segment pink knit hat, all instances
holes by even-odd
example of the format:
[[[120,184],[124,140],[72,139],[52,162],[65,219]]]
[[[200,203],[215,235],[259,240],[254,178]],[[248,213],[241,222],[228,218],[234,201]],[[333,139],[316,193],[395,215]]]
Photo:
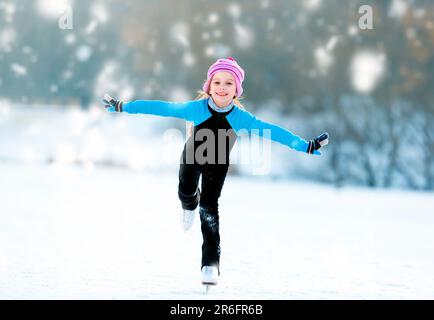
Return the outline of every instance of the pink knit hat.
[[[226,59],[218,59],[209,69],[207,73],[207,79],[203,86],[203,91],[208,93],[210,86],[211,80],[215,73],[222,71],[226,71],[231,73],[234,77],[236,84],[237,89],[236,96],[239,97],[241,96],[243,92],[242,83],[244,79],[245,72],[231,56]]]

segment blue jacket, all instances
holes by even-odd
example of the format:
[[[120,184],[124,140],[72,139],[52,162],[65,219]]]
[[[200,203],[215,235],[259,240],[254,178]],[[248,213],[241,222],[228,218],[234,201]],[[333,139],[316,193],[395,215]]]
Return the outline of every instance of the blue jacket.
[[[213,113],[208,104],[208,99],[202,99],[182,103],[162,101],[158,100],[138,100],[124,103],[121,111],[133,114],[147,114],[184,119],[193,122],[195,127],[212,117]],[[263,130],[267,129],[271,130],[271,140],[278,142],[295,150],[306,153],[308,146],[308,141],[303,139],[289,131],[277,125],[257,119],[253,114],[234,105],[225,117],[227,121],[237,135],[245,130],[263,137]],[[110,112],[115,112],[115,108],[111,107],[107,109]],[[313,154],[321,155],[320,151],[316,150]]]

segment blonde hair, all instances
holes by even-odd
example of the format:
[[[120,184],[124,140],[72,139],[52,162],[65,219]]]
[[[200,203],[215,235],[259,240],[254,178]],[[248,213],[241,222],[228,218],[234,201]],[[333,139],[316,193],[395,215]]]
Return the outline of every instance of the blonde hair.
[[[197,91],[198,95],[195,100],[198,100],[207,99],[211,96],[209,94],[201,90]],[[193,134],[193,130],[194,126],[192,122],[188,122],[187,125],[187,139]],[[234,104],[241,109],[245,110],[245,109],[241,102],[239,101],[244,98],[242,97],[235,97],[233,101]]]

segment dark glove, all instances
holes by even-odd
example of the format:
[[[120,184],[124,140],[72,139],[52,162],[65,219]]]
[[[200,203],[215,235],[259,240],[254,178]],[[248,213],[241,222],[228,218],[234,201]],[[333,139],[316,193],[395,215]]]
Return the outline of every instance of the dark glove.
[[[104,107],[110,112],[122,112],[123,102],[124,101],[113,99],[110,95],[106,94],[105,94],[103,99]]]
[[[307,153],[312,154],[317,150],[324,146],[328,144],[329,140],[328,141],[329,135],[326,131],[326,133],[323,133],[315,139],[314,140],[310,140],[308,146]]]

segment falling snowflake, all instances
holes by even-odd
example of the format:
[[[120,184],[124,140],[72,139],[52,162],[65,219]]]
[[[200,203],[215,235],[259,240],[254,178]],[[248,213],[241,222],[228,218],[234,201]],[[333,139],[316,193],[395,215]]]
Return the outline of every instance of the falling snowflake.
[[[358,53],[353,57],[350,68],[352,80],[352,84],[355,90],[361,93],[368,93],[375,89],[385,72],[385,68],[386,58],[384,53],[381,53],[369,51],[363,51]]]
[[[236,24],[235,25],[235,33],[236,41],[239,47],[244,49],[248,49],[249,48],[253,45],[255,37],[254,32],[249,28],[238,23]]]
[[[303,6],[308,10],[312,11],[316,10],[320,7],[322,0],[307,0],[303,1]]]
[[[183,47],[186,48],[190,47],[189,35],[190,31],[187,24],[183,22],[178,22],[173,25],[170,31],[170,34],[172,39]]]
[[[391,17],[396,17],[398,18],[403,16],[407,11],[408,7],[408,3],[404,0],[393,0],[393,1],[390,6],[389,9],[388,15]]]
[[[208,18],[209,23],[211,24],[215,24],[219,21],[219,17],[218,14],[214,13],[211,13]]]
[[[6,28],[2,30],[0,30],[0,50],[4,50],[4,51],[8,52],[12,50],[12,46],[14,43],[16,39],[16,33],[14,29],[10,28]]]
[[[322,74],[326,74],[329,68],[333,65],[334,61],[334,59],[330,51],[323,47],[320,47],[316,49],[314,54],[317,67]]]
[[[92,49],[91,47],[86,45],[83,45],[79,47],[76,52],[76,57],[78,61],[83,62],[87,61],[91,56],[92,54]]]
[[[37,9],[40,14],[44,17],[49,18],[60,18],[63,13],[69,8],[71,8],[71,1],[67,0],[55,0],[57,1],[49,0],[37,0],[36,5],[37,3]]]
[[[240,17],[241,13],[241,9],[239,4],[233,3],[229,5],[228,10],[229,13],[234,19],[238,19]]]
[[[91,12],[94,17],[98,22],[102,23],[106,22],[109,18],[109,14],[105,5],[101,2],[94,3],[91,9]]]
[[[12,71],[14,72],[16,76],[23,76],[27,75],[27,71],[26,67],[23,66],[19,64],[13,63],[11,66]]]
[[[206,56],[218,57],[227,56],[228,56],[230,52],[230,48],[228,46],[220,44],[214,44],[205,48],[205,52]]]
[[[186,52],[183,56],[183,61],[184,65],[189,66],[190,66],[194,65],[195,61],[195,58],[193,54],[189,52]]]

